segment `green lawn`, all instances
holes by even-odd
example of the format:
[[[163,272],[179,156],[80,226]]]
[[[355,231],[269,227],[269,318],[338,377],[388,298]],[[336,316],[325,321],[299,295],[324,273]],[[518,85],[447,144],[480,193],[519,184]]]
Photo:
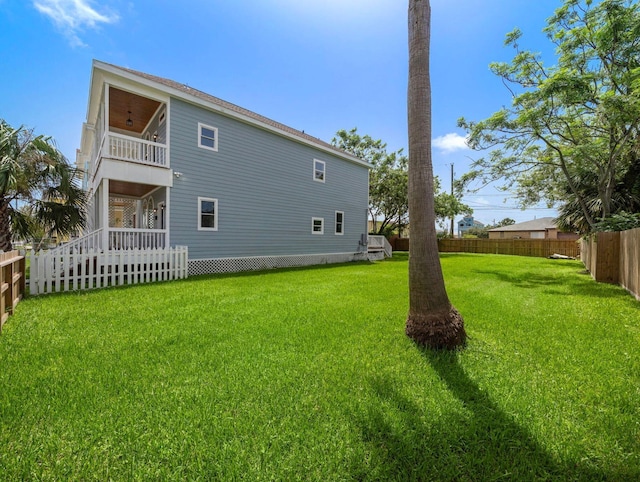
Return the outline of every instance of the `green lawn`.
[[[175,282],[32,298],[22,301],[0,335],[0,480],[517,480],[640,480],[640,303],[618,287],[594,283],[578,262],[488,255],[443,255],[442,260],[450,298],[465,318],[469,344],[463,352],[434,354],[417,349],[403,334],[408,302],[406,256],[400,254],[391,261],[196,278]]]

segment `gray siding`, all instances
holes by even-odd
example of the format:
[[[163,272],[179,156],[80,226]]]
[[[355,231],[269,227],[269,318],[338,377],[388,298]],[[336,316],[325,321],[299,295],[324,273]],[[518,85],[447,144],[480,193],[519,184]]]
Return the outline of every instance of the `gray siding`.
[[[307,254],[345,253],[358,251],[360,236],[366,233],[368,192],[368,172],[367,168],[239,121],[172,98],[170,106],[170,133],[171,167],[183,175],[174,181],[170,199],[171,245],[189,245],[189,259]],[[218,199],[218,231],[198,231],[198,196]],[[198,147],[198,122],[218,128],[218,153]],[[321,183],[313,180],[313,159],[326,162],[326,183]],[[344,211],[344,235],[335,235],[335,211]],[[324,235],[312,234],[312,217],[324,217]]]

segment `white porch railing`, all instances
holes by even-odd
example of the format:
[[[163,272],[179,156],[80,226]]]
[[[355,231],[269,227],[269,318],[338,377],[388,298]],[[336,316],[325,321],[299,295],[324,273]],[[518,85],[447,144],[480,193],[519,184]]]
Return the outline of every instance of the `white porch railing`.
[[[107,140],[103,147],[102,157],[116,159],[156,166],[167,167],[167,157],[166,153],[167,149],[166,145],[110,132],[106,134]]]
[[[153,229],[138,229],[108,228],[107,235],[109,250],[153,249],[163,249],[167,247],[167,234],[166,230]],[[99,251],[103,249],[103,236],[104,230],[101,228],[79,238],[59,246],[51,250],[58,255],[81,253],[92,250]]]
[[[393,252],[392,247],[387,240],[385,236],[377,235],[368,235],[368,251],[375,252],[384,251],[386,257],[391,257]]]
[[[81,237],[56,247],[55,250],[59,255],[86,252],[90,250],[98,250],[102,249],[102,236],[103,230],[99,229]]]
[[[74,290],[95,289],[104,287],[180,279],[188,277],[188,247],[178,247],[166,249],[128,250],[124,251],[90,251],[60,254],[53,250],[30,253],[30,269],[29,290],[31,295],[35,295]]]
[[[145,249],[161,249],[166,247],[166,230],[152,229],[136,229],[114,228],[109,228],[108,232],[109,250],[116,250]]]

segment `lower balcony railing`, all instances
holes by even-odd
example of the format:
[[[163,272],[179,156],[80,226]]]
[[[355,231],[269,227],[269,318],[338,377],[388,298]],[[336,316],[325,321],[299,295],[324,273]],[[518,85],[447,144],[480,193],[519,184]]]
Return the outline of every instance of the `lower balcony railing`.
[[[152,229],[130,229],[108,228],[108,234],[109,250],[116,250],[143,249],[161,249],[166,248],[166,230]]]

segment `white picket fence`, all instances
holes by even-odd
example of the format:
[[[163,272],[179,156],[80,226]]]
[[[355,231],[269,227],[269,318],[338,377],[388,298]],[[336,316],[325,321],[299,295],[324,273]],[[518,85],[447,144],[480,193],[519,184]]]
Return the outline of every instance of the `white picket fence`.
[[[186,246],[164,249],[110,251],[90,250],[80,253],[59,253],[44,251],[30,253],[30,266],[29,291],[31,295],[36,295],[57,292],[92,289],[123,285],[182,279],[188,277],[188,249]]]

